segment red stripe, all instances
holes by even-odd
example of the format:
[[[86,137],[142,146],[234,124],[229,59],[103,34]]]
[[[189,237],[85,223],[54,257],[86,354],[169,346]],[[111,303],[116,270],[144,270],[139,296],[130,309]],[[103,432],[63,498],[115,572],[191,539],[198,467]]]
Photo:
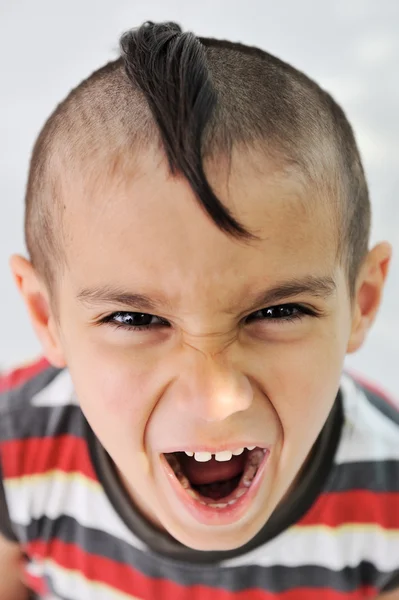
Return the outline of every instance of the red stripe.
[[[331,493],[321,495],[312,508],[297,524],[301,526],[323,525],[331,527],[356,524],[369,524],[378,525],[387,529],[399,529],[399,492],[384,493],[361,490]]]
[[[85,552],[77,545],[65,543],[59,540],[54,539],[48,543],[37,540],[30,543],[27,548],[27,553],[41,558],[49,557],[61,567],[69,570],[78,571],[90,581],[95,582],[100,582],[114,589],[144,600],[153,600],[157,598],[170,598],[176,600],[204,600],[318,600],[357,600],[361,598],[374,598],[377,590],[371,587],[364,587],[350,593],[339,592],[323,588],[302,588],[275,594],[254,588],[235,592],[201,585],[185,586],[168,580],[148,577],[131,567],[97,555],[91,555]]]
[[[13,389],[22,385],[35,376],[42,372],[50,366],[50,363],[43,357],[34,362],[13,370],[6,374],[0,375],[0,393]]]
[[[86,441],[72,435],[64,435],[56,437],[32,438],[6,441],[1,443],[2,466],[4,478],[13,478],[28,475],[43,474],[54,469],[60,470],[67,473],[78,472],[93,480],[97,479],[90,457]]]

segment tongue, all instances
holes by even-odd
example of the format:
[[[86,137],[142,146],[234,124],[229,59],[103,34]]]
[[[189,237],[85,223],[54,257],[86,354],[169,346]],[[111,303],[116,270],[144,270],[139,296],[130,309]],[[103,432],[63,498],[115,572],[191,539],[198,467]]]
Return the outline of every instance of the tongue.
[[[214,457],[209,461],[205,463],[201,463],[192,458],[184,454],[178,456],[184,473],[193,485],[197,485],[208,484],[233,478],[240,474],[244,469],[246,461],[246,453],[237,456],[233,456],[229,461],[223,462],[217,462]]]

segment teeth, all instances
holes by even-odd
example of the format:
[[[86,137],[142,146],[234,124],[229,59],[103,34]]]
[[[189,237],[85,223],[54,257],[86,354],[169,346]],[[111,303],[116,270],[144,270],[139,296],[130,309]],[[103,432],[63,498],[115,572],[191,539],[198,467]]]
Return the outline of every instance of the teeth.
[[[193,498],[197,500],[199,500],[199,496],[195,491],[191,489],[187,489],[187,493]]]
[[[237,449],[232,451],[232,454],[235,456],[241,455],[244,452],[244,448],[239,448]]]
[[[248,464],[251,465],[258,467],[265,455],[265,452],[261,449],[257,449],[251,454],[248,460]]]
[[[237,499],[244,495],[245,494],[247,490],[241,489],[237,491],[235,495],[235,499]]]
[[[207,505],[212,508],[224,508],[228,506],[228,503],[211,503]]]
[[[212,454],[208,452],[195,452],[194,457],[195,460],[199,462],[207,462],[212,459]]]
[[[199,462],[207,462],[211,460],[213,455],[216,461],[221,462],[229,461],[233,456],[240,456],[246,448],[242,447],[229,451],[228,450],[217,452],[213,454],[209,452],[200,452],[184,451],[187,456],[192,457]],[[247,450],[250,451],[254,450],[257,446],[246,446]]]
[[[258,468],[257,466],[249,466],[246,470],[243,478],[242,483],[245,487],[250,487],[250,486]]]
[[[190,488],[190,483],[188,479],[182,474],[178,476],[178,478],[180,483],[184,489],[189,490]]]
[[[229,461],[232,457],[232,452],[230,451],[222,451],[215,454],[215,460],[221,462]]]

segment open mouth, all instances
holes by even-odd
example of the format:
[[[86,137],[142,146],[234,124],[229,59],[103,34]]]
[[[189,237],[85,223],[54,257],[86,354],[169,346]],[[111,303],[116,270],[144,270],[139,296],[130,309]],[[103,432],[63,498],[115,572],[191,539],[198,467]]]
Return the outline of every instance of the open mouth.
[[[267,449],[253,446],[248,448],[241,448],[231,451],[225,451],[212,454],[205,452],[176,452],[164,454],[178,481],[190,497],[207,507],[221,509],[234,505],[248,492],[257,473],[267,453]]]

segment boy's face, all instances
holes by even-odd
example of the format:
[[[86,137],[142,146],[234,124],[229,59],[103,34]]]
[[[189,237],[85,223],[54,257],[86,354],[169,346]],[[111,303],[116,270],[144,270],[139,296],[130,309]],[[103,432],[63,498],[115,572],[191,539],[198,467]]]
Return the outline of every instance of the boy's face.
[[[209,167],[208,176],[215,191],[242,224],[261,239],[247,244],[221,232],[200,208],[187,182],[171,177],[159,156],[148,152],[124,186],[105,185],[89,200],[80,193],[70,193],[65,216],[68,266],[59,285],[57,335],[82,408],[95,433],[112,458],[134,502],[147,517],[183,543],[197,549],[229,549],[241,546],[256,534],[291,487],[327,417],[337,393],[344,357],[357,344],[352,340],[354,315],[349,299],[344,271],[336,262],[336,230],[323,202],[306,195],[295,178],[264,171],[268,164],[262,156],[263,174],[254,165],[254,156],[234,159],[228,183],[223,162]],[[257,475],[240,499],[225,507],[218,483],[205,504],[222,504],[218,507],[204,506],[180,485],[163,454],[180,451],[213,453],[253,446],[267,449]],[[247,451],[229,461],[198,462],[193,458],[183,458],[183,470],[204,494],[215,480],[239,478],[248,462]]]

